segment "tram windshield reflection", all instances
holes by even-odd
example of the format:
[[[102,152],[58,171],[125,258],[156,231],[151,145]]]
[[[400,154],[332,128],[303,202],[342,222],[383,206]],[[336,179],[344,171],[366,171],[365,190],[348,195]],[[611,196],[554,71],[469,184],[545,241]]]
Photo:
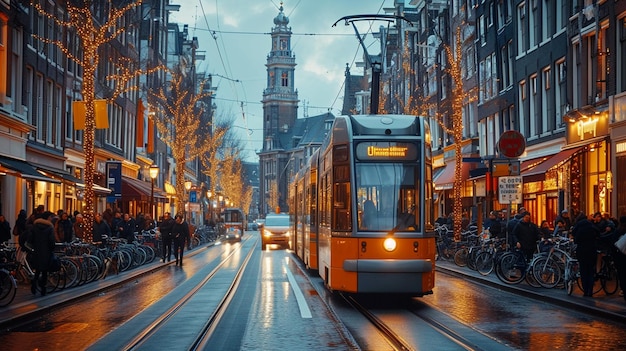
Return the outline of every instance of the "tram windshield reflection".
[[[417,207],[419,196],[419,166],[415,164],[397,163],[356,163],[356,184],[358,205],[358,228],[362,231],[419,231],[419,212]]]

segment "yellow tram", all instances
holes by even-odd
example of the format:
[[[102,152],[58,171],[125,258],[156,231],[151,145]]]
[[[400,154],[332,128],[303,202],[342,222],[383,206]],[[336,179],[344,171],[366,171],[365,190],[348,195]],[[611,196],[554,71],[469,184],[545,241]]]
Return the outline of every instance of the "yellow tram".
[[[291,182],[290,192],[292,228],[291,241],[294,252],[310,270],[317,271],[329,289],[353,293],[395,293],[419,296],[432,293],[435,277],[435,246],[430,129],[423,117],[404,115],[360,115],[337,117],[323,144]]]

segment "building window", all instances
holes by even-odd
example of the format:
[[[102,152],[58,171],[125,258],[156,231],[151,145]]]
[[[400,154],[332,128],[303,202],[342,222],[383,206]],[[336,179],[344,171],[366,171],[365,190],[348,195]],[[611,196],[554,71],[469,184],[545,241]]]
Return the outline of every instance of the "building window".
[[[283,71],[281,75],[281,86],[283,87],[287,87],[289,86],[288,73],[287,71]]]

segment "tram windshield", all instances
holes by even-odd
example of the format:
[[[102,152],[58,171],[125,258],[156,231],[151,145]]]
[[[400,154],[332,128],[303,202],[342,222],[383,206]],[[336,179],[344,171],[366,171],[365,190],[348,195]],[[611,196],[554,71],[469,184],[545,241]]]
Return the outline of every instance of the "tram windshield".
[[[419,166],[415,164],[397,163],[356,163],[356,183],[358,210],[358,229],[364,231],[420,231],[419,209],[417,207],[420,187]]]

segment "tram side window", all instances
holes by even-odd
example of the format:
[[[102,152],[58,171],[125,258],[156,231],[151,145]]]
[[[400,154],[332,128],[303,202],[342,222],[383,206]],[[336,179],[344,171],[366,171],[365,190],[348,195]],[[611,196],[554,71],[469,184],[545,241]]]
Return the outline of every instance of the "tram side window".
[[[335,182],[333,185],[333,230],[342,231],[351,231],[351,210],[350,192],[349,171],[349,167],[345,165],[334,167],[334,176]]]

